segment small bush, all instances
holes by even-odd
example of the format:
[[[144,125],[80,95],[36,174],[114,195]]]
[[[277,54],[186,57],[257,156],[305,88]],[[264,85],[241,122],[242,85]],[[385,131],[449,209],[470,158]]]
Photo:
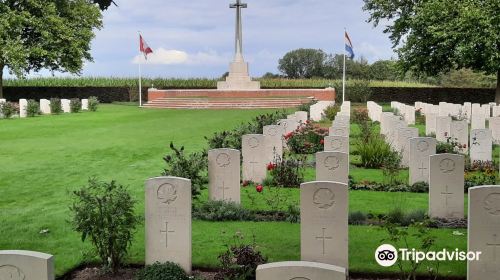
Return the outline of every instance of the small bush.
[[[250,211],[237,204],[232,202],[218,201],[208,201],[198,206],[193,207],[193,218],[201,220],[212,221],[245,221],[252,220],[254,217]]]
[[[54,114],[61,114],[63,111],[61,101],[59,98],[51,98],[50,101],[50,105],[51,113]]]
[[[310,114],[310,110],[311,106],[317,103],[317,101],[313,100],[309,101],[311,102],[305,103],[304,103],[300,105],[297,107],[298,111],[303,111],[308,112],[309,116]]]
[[[9,102],[4,102],[0,104],[0,113],[1,113],[3,117],[7,119],[12,117],[13,115],[17,113],[16,107],[13,103]]]
[[[340,106],[336,105],[332,105],[330,106],[329,106],[325,109],[323,115],[324,113],[325,118],[331,121],[333,121],[335,118],[338,112],[340,112]]]
[[[356,212],[349,213],[349,219],[348,217],[349,224],[354,225],[362,225],[366,222],[367,218],[367,215],[360,211],[356,211]]]
[[[388,185],[393,186],[399,185],[401,184],[399,174],[400,176],[400,168],[401,164],[402,156],[399,152],[391,150],[389,154],[385,157],[383,162],[382,169],[384,177],[385,180]]]
[[[346,100],[349,100],[353,102],[357,102],[366,103],[370,98],[372,93],[372,89],[370,87],[370,81],[368,80],[355,80],[353,81],[348,83],[347,89],[346,92]]]
[[[148,265],[143,269],[136,274],[135,280],[189,280],[190,278],[182,268],[178,265],[174,263],[170,262],[162,263],[157,262],[152,265]]]
[[[92,96],[88,98],[88,107],[89,111],[94,112],[96,112],[98,108],[100,102],[99,101],[97,97],[93,96]]]
[[[82,105],[82,104],[79,98],[74,98],[70,100],[70,112],[73,113],[79,113],[81,111]]]
[[[290,222],[291,223],[299,223],[300,221],[300,207],[299,207],[296,205],[289,205],[289,206],[286,213],[286,221]]]
[[[391,157],[392,152],[389,144],[387,144],[381,136],[377,135],[372,135],[374,136],[367,139],[361,139],[357,140],[355,144],[356,150],[359,155],[361,159],[361,165],[366,168],[380,168],[386,163],[388,158]]]
[[[425,182],[417,182],[410,186],[409,185],[409,190],[410,192],[419,193],[427,193],[429,190],[429,184]]]
[[[405,220],[405,214],[401,207],[397,207],[393,209],[388,213],[386,218],[387,222],[394,224],[402,225]]]
[[[271,182],[267,183],[269,185],[278,186],[288,188],[294,188],[299,187],[304,180],[302,168],[302,163],[307,158],[298,159],[288,158],[284,153],[283,158],[275,157],[274,163],[269,163],[267,167],[270,173],[271,177]]]
[[[34,100],[30,99],[31,100],[28,100],[26,109],[28,118],[29,117],[35,117],[35,116],[40,114],[40,107],[38,102]]]
[[[88,180],[88,185],[78,190],[73,192],[73,202],[70,208],[72,215],[72,224],[75,230],[81,234],[82,242],[89,238],[102,262],[105,269],[109,269],[114,273],[116,273],[128,251],[133,239],[133,234],[139,222],[139,218],[134,213],[135,201],[127,189],[113,181],[109,183],[101,182],[94,178]]]
[[[222,253],[218,258],[220,260],[222,267],[221,271],[214,277],[217,280],[233,279],[250,280],[255,279],[255,272],[258,265],[264,264],[267,262],[267,258],[265,257],[257,250],[255,245],[236,244],[229,247],[226,252]]]
[[[295,131],[285,135],[285,139],[290,150],[291,151],[296,154],[313,154],[320,151],[323,151],[324,147],[324,137],[328,135],[328,129],[322,128],[308,121],[304,124],[300,125]]]
[[[427,215],[425,210],[419,209],[415,210],[414,210],[406,214],[405,215],[403,220],[402,223],[403,226],[407,226],[411,225],[415,223],[422,222],[428,219]]]
[[[183,145],[180,149],[175,147],[171,141],[170,148],[174,153],[165,156],[164,160],[167,166],[162,174],[164,176],[171,176],[191,179],[192,195],[192,199],[197,199],[205,185],[208,181],[207,174],[208,165],[207,160],[207,152],[201,152],[193,153],[185,155]]]
[[[355,109],[353,112],[352,120],[354,123],[361,124],[367,122],[371,121],[370,120],[368,113],[368,110],[365,108],[358,108],[360,109]]]

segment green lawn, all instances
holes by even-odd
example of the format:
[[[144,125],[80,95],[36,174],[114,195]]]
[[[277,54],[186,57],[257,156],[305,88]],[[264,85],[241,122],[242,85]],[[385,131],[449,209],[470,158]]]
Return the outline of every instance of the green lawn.
[[[185,145],[188,151],[197,151],[207,147],[203,137],[218,131],[232,128],[258,114],[270,110],[232,110],[222,111],[200,110],[150,110],[121,105],[102,105],[99,112],[38,117],[31,119],[0,120],[0,249],[21,249],[47,252],[56,256],[56,272],[60,275],[89,259],[90,246],[81,242],[79,237],[68,224],[69,214],[70,192],[86,183],[89,176],[96,176],[105,180],[115,179],[130,187],[133,195],[138,201],[137,214],[144,215],[144,203],[143,184],[146,179],[160,174],[164,165],[162,158],[167,151],[170,141]],[[217,255],[224,250],[224,246],[236,231],[242,231],[250,240],[253,234],[259,246],[271,261],[284,260],[295,260],[299,258],[299,225],[286,223],[220,223],[193,221],[193,266],[212,267],[217,265]],[[366,191],[350,191],[350,211],[362,211],[368,213],[385,213],[402,204],[406,210],[427,209],[427,194],[370,192]],[[386,272],[373,262],[373,252],[385,235],[376,227],[350,226],[350,265],[353,272]],[[270,193],[257,194],[254,189],[248,188],[241,193],[244,207],[255,209],[268,209],[264,199]],[[465,249],[466,237],[452,235],[450,230],[435,230],[439,248],[457,246]],[[138,230],[130,255],[130,262],[141,263],[144,258],[144,229],[142,225]],[[353,168],[350,174],[357,180],[382,180],[381,171]],[[465,275],[465,265],[461,263],[443,264],[441,271],[450,270],[455,275]],[[298,189],[288,189],[289,203],[298,203]],[[314,180],[314,172],[310,169],[306,173],[306,180]],[[208,192],[204,191],[201,200],[205,200]],[[48,234],[39,234],[44,229],[50,230]],[[353,126],[353,136],[360,131]],[[253,204],[249,195],[255,198]]]

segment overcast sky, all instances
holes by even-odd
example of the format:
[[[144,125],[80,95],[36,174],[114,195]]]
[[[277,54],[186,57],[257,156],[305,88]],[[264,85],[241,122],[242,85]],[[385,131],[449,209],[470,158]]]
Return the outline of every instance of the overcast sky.
[[[234,51],[235,10],[229,8],[229,4],[236,0],[117,0],[119,7],[112,7],[104,13],[104,28],[96,33],[92,46],[93,63],[87,63],[82,73],[85,76],[111,76],[126,77],[137,76],[138,68],[138,31],[140,30],[147,43],[154,50],[154,54],[143,68],[143,75],[154,77],[218,77],[227,70]],[[342,28],[346,27],[353,43],[355,52],[357,57],[363,56],[371,62],[380,59],[389,59],[394,56],[388,36],[382,32],[382,27],[374,28],[371,23],[367,23],[368,14],[362,11],[363,0],[245,0],[249,7],[243,11],[244,58],[250,63],[251,76],[257,77],[266,72],[277,72],[278,59],[290,50],[298,48],[319,48],[329,53],[342,53],[344,44]],[[46,72],[29,76],[51,75]]]

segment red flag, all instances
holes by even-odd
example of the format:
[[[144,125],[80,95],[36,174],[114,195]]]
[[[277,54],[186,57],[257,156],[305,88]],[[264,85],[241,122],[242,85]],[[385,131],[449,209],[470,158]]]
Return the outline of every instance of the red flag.
[[[144,55],[146,60],[147,60],[147,55],[151,53],[153,53],[153,51],[148,45],[142,37],[142,35],[140,35],[140,53],[141,51]]]

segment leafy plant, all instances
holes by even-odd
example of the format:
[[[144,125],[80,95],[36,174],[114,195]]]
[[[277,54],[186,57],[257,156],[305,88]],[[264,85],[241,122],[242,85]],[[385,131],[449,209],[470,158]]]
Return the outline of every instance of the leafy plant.
[[[207,175],[208,164],[207,161],[207,152],[197,152],[185,155],[184,146],[177,149],[171,141],[170,148],[174,152],[167,155],[163,158],[167,165],[162,174],[164,176],[172,176],[190,179],[192,188],[192,195],[193,199],[197,199],[208,180]]]
[[[17,111],[15,106],[13,103],[9,102],[2,102],[4,103],[0,103],[0,113],[2,114],[4,118],[8,119],[12,117]]]
[[[50,101],[50,105],[51,113],[54,114],[61,114],[63,112],[62,107],[61,100],[58,98],[51,98]]]
[[[333,121],[340,110],[340,106],[336,105],[331,105],[326,108],[325,109],[323,113],[326,119]]]
[[[419,193],[427,193],[429,190],[429,184],[425,182],[417,182],[410,186],[409,185],[409,190],[410,192]]]
[[[72,215],[72,224],[75,230],[80,233],[82,242],[89,238],[102,262],[105,269],[109,269],[114,273],[116,273],[127,253],[133,239],[133,234],[139,222],[139,218],[133,214],[136,201],[132,197],[128,190],[123,186],[113,181],[109,183],[99,181],[95,178],[89,178],[88,185],[78,190],[73,192],[73,202],[70,208]]]
[[[366,222],[367,218],[367,215],[360,211],[355,211],[357,212],[353,212],[349,213],[349,219],[348,217],[349,224],[354,225],[362,225]]]
[[[99,102],[98,98],[94,96],[90,96],[88,99],[88,107],[89,111],[94,112],[96,112],[98,108],[99,104]]]
[[[384,157],[384,159],[382,167],[383,174],[387,184],[391,185],[392,186],[400,184],[400,168],[401,164],[402,156],[399,152],[391,150],[389,154]]]
[[[219,201],[208,201],[200,205],[193,207],[193,218],[202,220],[211,221],[245,221],[252,220],[253,216],[251,212],[240,205],[233,202]]]
[[[26,108],[27,116],[30,117],[35,117],[35,116],[40,114],[40,107],[38,102],[34,100],[30,99],[31,100],[28,100]]]
[[[312,100],[306,103],[303,103],[297,107],[298,112],[299,111],[303,111],[308,112],[309,116],[310,114],[310,110],[311,106],[317,103],[317,101],[316,100]]]
[[[268,164],[267,168],[271,176],[270,185],[288,188],[295,188],[299,186],[304,180],[302,165],[306,158],[303,156],[298,159],[290,158],[285,152],[282,157],[276,156],[273,162]]]
[[[286,215],[286,221],[287,221],[291,223],[299,223],[300,221],[300,207],[299,207],[296,205],[289,205]]]
[[[390,145],[385,142],[383,138],[379,135],[372,135],[371,133],[366,136],[359,139],[355,142],[356,152],[360,156],[361,160],[361,165],[366,168],[379,168],[384,166],[393,156]]]
[[[70,112],[72,113],[76,113],[80,112],[82,105],[80,99],[76,98],[74,98],[70,100]]]
[[[324,137],[328,135],[328,130],[312,123],[308,121],[304,124],[302,124],[294,131],[284,136],[290,151],[296,154],[313,154],[320,151],[323,151],[324,147]]]
[[[227,251],[219,255],[218,258],[221,263],[222,268],[219,273],[215,276],[215,280],[223,280],[227,279],[236,280],[247,280],[255,279],[255,273],[257,266],[267,262],[267,258],[262,255],[257,249],[255,243],[248,245],[243,244],[241,240],[245,239],[241,233],[237,233],[234,237],[234,245],[228,245]]]
[[[140,270],[136,275],[135,280],[189,280],[190,278],[182,268],[177,264],[170,262],[162,263],[156,262],[151,265],[147,265],[144,269]]]

